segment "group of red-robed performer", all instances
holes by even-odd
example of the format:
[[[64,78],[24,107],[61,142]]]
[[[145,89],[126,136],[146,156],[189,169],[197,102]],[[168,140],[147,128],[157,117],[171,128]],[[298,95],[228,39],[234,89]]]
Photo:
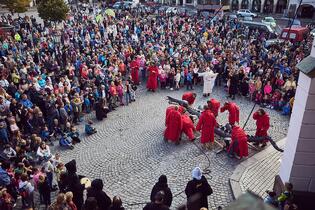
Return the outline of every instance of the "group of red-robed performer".
[[[200,116],[196,128],[191,117],[185,113],[185,108],[181,106],[169,106],[166,111],[166,122],[165,120],[166,129],[164,135],[164,140],[169,140],[178,144],[180,143],[182,131],[191,141],[195,140],[194,132],[197,130],[201,132],[201,143],[206,147],[212,147],[214,144],[214,129],[218,125],[216,121],[219,111],[223,112],[227,110],[229,114],[229,123],[232,127],[231,140],[228,150],[230,156],[238,155],[240,158],[248,156],[247,134],[245,132],[241,127],[237,125],[239,122],[239,107],[234,102],[225,102],[220,110],[220,102],[213,98],[206,102],[208,103],[204,106],[204,110]],[[269,128],[269,115],[262,109],[260,109],[254,113],[253,118],[256,122],[257,127],[256,132],[256,136],[263,137],[268,135],[267,132]],[[182,100],[186,100],[189,106],[192,106],[196,98],[196,94],[191,92],[187,92],[183,94]],[[267,140],[263,142],[263,146],[266,144]]]

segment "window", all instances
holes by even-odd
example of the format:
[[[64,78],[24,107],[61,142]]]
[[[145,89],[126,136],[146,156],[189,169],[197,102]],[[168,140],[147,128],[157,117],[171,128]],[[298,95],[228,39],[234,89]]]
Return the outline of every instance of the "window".
[[[282,38],[286,38],[287,36],[287,32],[283,32],[282,34]]]
[[[289,38],[291,39],[295,39],[296,37],[296,33],[290,33]]]

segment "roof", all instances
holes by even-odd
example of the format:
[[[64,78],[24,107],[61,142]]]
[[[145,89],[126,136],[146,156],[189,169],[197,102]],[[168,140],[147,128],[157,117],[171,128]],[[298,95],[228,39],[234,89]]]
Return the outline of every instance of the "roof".
[[[289,31],[289,30],[293,32],[303,31],[307,31],[310,30],[306,27],[291,27],[291,29],[289,28],[284,28],[283,31]]]
[[[314,78],[315,76],[315,58],[311,56],[308,56],[295,66],[297,67],[297,68],[305,74],[312,78]]]

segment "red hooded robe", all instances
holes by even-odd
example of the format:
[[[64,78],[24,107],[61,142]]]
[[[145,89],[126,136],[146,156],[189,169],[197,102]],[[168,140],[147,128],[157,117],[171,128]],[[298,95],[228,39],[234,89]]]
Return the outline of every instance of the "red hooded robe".
[[[183,126],[182,130],[186,135],[189,139],[190,140],[196,139],[195,138],[194,133],[195,129],[194,125],[191,119],[188,115],[183,114],[182,116],[182,120]]]
[[[230,145],[229,150],[231,149],[233,145],[236,140],[238,141],[238,148],[236,148],[234,152],[241,158],[243,157],[247,157],[248,155],[248,151],[247,136],[243,129],[242,128],[238,126],[234,126],[232,130],[231,137],[232,140]]]
[[[218,115],[219,110],[220,106],[220,102],[217,100],[213,98],[211,100],[210,98],[211,110],[215,117],[219,116]]]
[[[148,69],[149,75],[147,83],[147,89],[152,90],[156,90],[158,86],[157,82],[158,72],[158,67],[154,66],[150,66]]]
[[[135,84],[138,85],[139,83],[139,72],[140,64],[137,60],[133,60],[130,64],[131,74],[132,79]]]
[[[239,122],[239,108],[235,103],[231,102],[227,103],[225,103],[225,104],[221,109],[220,111],[223,112],[226,110],[228,110],[229,114],[229,124],[234,125],[236,121],[238,124]]]
[[[197,123],[196,130],[199,131],[201,130],[201,142],[202,144],[210,142],[214,142],[214,129],[216,125],[216,121],[214,116],[212,112],[210,110],[207,110],[203,111],[199,118],[198,125]]]
[[[187,92],[183,94],[182,99],[183,100],[187,101],[189,105],[192,105],[194,103],[195,99],[195,97],[193,93],[191,92]]]
[[[256,120],[256,132],[255,136],[263,137],[268,136],[268,134],[267,132],[270,126],[270,119],[268,114],[266,113],[263,115],[259,115],[258,111],[253,114],[253,119]]]
[[[182,126],[182,120],[181,115],[179,111],[174,109],[172,111],[171,108],[167,114],[166,121],[166,129],[164,133],[165,140],[166,139],[175,142],[177,142],[179,139],[181,134]]]

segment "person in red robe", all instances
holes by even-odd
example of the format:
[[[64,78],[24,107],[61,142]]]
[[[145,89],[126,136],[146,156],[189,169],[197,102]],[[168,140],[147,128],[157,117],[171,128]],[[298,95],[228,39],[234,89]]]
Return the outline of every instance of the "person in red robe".
[[[225,102],[224,106],[222,107],[221,107],[220,111],[223,112],[227,110],[228,110],[229,114],[229,124],[233,126],[236,122],[239,123],[239,108],[235,103],[231,102]]]
[[[219,116],[218,115],[218,114],[220,107],[220,102],[217,100],[213,98],[208,101],[207,102],[208,106],[211,107],[211,110],[215,117]]]
[[[139,85],[139,74],[140,62],[139,64],[138,60],[134,59],[135,60],[132,60],[130,64],[131,74],[132,81],[133,81],[135,85]]]
[[[185,114],[182,114],[182,124],[183,122],[182,132],[187,136],[190,141],[194,141],[195,140],[194,131],[196,130],[193,122],[191,118],[189,118],[191,117]]]
[[[173,109],[174,111],[176,106],[174,105],[169,106],[166,110],[166,113],[165,120],[167,120],[167,117],[169,113],[170,113]],[[185,111],[184,110],[185,108],[181,106],[178,106],[178,110],[180,113],[184,113]],[[166,126],[166,121],[165,124]]]
[[[197,131],[201,131],[201,143],[205,145],[205,147],[210,147],[214,145],[214,129],[216,125],[216,120],[214,115],[211,111],[209,107],[206,105],[204,106],[204,110],[201,114],[199,118],[198,125],[197,123],[196,129]]]
[[[158,85],[157,81],[158,73],[158,67],[156,65],[152,64],[153,65],[150,65],[148,69],[149,75],[147,83],[147,89],[150,91],[156,92],[154,91],[157,89]]]
[[[178,110],[178,107],[176,106],[175,105],[174,109],[169,109],[169,110],[166,116],[166,120],[165,125],[166,125],[166,129],[164,133],[164,140],[169,140],[176,143],[177,144],[179,144],[181,134],[182,130],[182,119],[181,114]]]
[[[194,102],[196,98],[197,94],[192,92],[187,92],[183,94],[182,99],[183,100],[187,101],[190,106],[193,105]]]
[[[231,142],[229,146],[228,151],[229,157],[235,157],[236,154],[240,159],[243,157],[247,157],[248,155],[248,148],[247,139],[247,135],[243,129],[241,127],[237,126],[233,126],[231,134]]]
[[[258,109],[253,115],[253,119],[256,120],[256,132],[255,136],[260,137],[264,137],[268,136],[268,133],[267,133],[270,126],[270,119],[268,113],[267,113],[262,109]],[[268,141],[267,139],[262,141],[262,147],[266,146],[266,144]],[[254,143],[254,145],[259,146],[259,143]]]

